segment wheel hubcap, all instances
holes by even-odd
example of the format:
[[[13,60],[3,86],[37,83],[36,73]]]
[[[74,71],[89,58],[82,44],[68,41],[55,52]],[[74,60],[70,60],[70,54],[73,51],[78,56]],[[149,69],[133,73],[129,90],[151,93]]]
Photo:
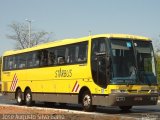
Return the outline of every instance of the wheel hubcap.
[[[83,100],[84,106],[89,106],[91,103],[91,99],[89,95],[85,95]]]
[[[19,97],[18,95],[17,100],[20,104],[21,100],[22,100],[20,96]]]
[[[29,102],[31,98],[31,96],[28,92],[26,96],[26,101]]]

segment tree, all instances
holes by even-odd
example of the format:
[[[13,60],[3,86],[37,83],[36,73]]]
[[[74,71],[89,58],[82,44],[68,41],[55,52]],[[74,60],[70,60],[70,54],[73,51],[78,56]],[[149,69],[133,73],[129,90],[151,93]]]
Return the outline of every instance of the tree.
[[[158,82],[160,85],[160,68],[159,70],[160,64],[160,49],[159,44],[160,46],[160,42],[157,38],[157,40],[153,41],[154,51],[156,59],[157,75]],[[160,35],[159,36],[160,38]]]
[[[9,27],[12,30],[13,34],[11,35],[7,35],[7,38],[11,39],[16,41],[16,44],[15,49],[21,49],[28,48],[29,46],[29,30],[28,25],[23,23],[14,22],[10,24]],[[50,41],[50,37],[51,33],[43,31],[33,31],[33,28],[32,30],[30,43],[30,47],[43,43],[45,43],[49,41]]]
[[[156,52],[155,57],[156,55],[156,60],[157,72],[157,77],[159,84],[160,82],[160,68],[159,70],[160,62],[160,57]]]

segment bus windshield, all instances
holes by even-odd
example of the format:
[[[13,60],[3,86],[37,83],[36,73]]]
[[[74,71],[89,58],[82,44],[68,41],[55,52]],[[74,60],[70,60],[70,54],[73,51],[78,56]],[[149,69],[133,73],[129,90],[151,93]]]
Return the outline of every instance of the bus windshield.
[[[124,39],[111,39],[111,78],[111,84],[155,84],[157,83],[156,79],[156,75],[154,58],[152,44],[151,42],[141,41],[135,41],[127,39],[123,40]]]
[[[134,43],[136,51],[136,53],[137,67],[138,67],[137,71],[138,75],[137,73],[139,79],[139,83],[144,84],[157,84],[156,75],[155,62],[153,49],[152,44],[151,42],[141,41],[135,41]]]

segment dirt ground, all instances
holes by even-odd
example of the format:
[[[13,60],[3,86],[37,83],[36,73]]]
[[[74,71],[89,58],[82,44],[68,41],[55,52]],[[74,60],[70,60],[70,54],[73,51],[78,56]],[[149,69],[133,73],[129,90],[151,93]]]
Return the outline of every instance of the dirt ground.
[[[8,106],[2,105],[0,105],[0,120],[123,120],[125,119],[121,117],[115,116],[100,115],[96,114],[97,115],[91,114],[73,113],[66,110],[67,111],[58,110],[43,108],[39,108],[39,109],[32,107],[15,106],[11,106],[7,105]],[[134,120],[131,118],[125,118],[127,120]]]

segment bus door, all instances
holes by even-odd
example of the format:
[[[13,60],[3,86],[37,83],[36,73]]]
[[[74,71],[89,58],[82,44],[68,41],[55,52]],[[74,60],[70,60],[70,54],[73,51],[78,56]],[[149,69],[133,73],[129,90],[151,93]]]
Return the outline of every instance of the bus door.
[[[109,66],[108,62],[109,63],[107,56],[106,50],[107,50],[105,39],[106,38],[99,38],[97,39],[93,39],[92,42],[92,48],[91,61],[92,77],[94,81],[97,85],[102,87],[105,88],[107,87],[107,84],[109,80],[109,71],[108,64]]]

